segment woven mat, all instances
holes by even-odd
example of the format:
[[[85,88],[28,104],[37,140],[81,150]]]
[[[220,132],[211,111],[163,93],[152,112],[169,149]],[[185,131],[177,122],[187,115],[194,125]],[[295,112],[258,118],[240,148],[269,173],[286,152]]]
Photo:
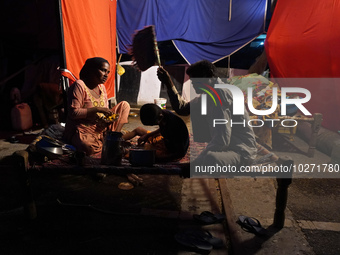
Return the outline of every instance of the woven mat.
[[[173,175],[181,174],[182,167],[199,155],[202,151],[206,147],[207,143],[199,143],[193,141],[193,136],[190,134],[190,145],[186,154],[180,161],[159,164],[155,164],[152,166],[139,167],[131,165],[127,159],[122,159],[121,166],[103,165],[102,166],[100,157],[85,157],[82,166],[77,165],[75,158],[69,155],[64,155],[58,159],[48,161],[37,168],[46,170],[69,173],[82,173],[83,171],[88,172],[100,172],[120,175],[124,175],[128,173],[145,174],[175,174]],[[269,151],[262,146],[258,144],[258,154],[255,160],[254,164],[267,164],[274,163],[278,158],[275,154]],[[132,146],[137,145],[137,137],[131,141]]]

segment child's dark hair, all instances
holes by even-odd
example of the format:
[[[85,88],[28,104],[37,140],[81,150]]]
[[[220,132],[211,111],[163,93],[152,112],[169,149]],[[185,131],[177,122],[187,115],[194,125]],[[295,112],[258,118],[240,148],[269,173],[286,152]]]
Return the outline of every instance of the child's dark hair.
[[[206,60],[202,60],[195,63],[188,67],[187,71],[185,72],[192,78],[207,78],[216,77],[216,67],[210,62]]]
[[[143,125],[157,125],[161,114],[162,114],[162,109],[158,106],[155,104],[153,104],[149,103],[151,104],[144,104],[140,109],[140,118]]]

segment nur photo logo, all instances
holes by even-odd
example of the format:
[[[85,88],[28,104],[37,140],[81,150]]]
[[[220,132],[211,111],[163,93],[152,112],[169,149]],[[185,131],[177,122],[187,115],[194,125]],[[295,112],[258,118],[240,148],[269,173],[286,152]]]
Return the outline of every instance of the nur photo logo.
[[[201,115],[208,115],[208,110],[207,95],[211,96],[216,108],[217,104],[215,97],[217,98],[222,107],[222,101],[216,89],[227,89],[230,91],[233,98],[233,115],[244,115],[245,109],[244,94],[241,89],[234,85],[226,84],[215,84],[214,87],[204,83],[200,83],[204,86],[198,88],[204,92],[201,96]],[[311,99],[311,95],[310,91],[304,88],[292,87],[283,87],[281,90],[280,106],[281,112],[281,116],[286,116],[287,105],[295,105],[304,115],[309,116],[313,115],[302,105]],[[272,106],[268,109],[255,109],[253,102],[253,88],[248,86],[246,100],[247,106],[250,113],[256,116],[264,116],[269,115],[275,112],[277,108],[279,100],[278,95],[277,87],[272,87]],[[265,118],[264,120],[260,119],[253,119],[248,121],[247,125],[254,127],[259,127],[263,126],[265,121],[270,122],[272,127],[274,127],[274,121],[281,121],[278,119],[273,119]],[[293,127],[297,125],[297,121],[293,119],[285,119],[280,123],[285,127]],[[225,124],[229,122],[232,126],[232,120],[220,119],[213,119],[213,125],[214,127],[219,124]],[[290,93],[297,93],[306,95],[302,98],[289,98],[286,96]],[[233,124],[238,124],[246,125],[246,123],[238,123]],[[289,122],[289,125],[284,124]],[[255,125],[252,123],[258,123]]]
[[[222,107],[222,102],[220,97],[216,90],[211,86],[207,84],[203,83],[201,84],[207,88],[204,88],[200,87],[198,88],[206,93],[206,94],[202,94],[201,100],[201,113],[202,115],[206,115],[207,113],[207,93],[212,99],[214,103],[216,107],[217,105],[216,101],[213,95],[210,91],[212,91],[219,101],[219,102]]]

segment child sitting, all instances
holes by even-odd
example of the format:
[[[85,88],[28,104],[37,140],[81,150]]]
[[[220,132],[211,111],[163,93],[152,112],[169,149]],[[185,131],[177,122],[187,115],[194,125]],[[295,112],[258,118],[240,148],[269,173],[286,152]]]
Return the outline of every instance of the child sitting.
[[[124,140],[129,140],[139,135],[138,144],[140,145],[144,144],[144,149],[152,149],[156,150],[156,162],[174,161],[183,158],[187,151],[189,144],[189,136],[187,127],[183,120],[172,112],[167,110],[163,110],[155,104],[144,104],[140,110],[140,118],[143,125],[150,126],[157,125],[160,127],[156,130],[151,132],[141,127],[138,127],[132,131],[123,135]]]

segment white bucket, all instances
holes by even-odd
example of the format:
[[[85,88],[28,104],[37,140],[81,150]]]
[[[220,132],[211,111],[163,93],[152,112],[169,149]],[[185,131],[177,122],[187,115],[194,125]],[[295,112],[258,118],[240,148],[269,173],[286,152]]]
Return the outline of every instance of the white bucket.
[[[162,109],[166,109],[166,105],[167,99],[163,98],[156,98],[155,100],[154,98],[154,103],[160,107]]]

